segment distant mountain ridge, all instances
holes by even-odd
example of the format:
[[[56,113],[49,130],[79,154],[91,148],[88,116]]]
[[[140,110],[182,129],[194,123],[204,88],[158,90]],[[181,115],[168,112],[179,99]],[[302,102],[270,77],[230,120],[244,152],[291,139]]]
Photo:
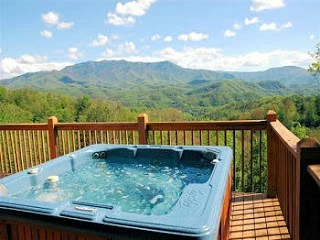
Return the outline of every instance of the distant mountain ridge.
[[[59,71],[53,71],[28,73],[10,79],[0,80],[0,84],[8,88],[30,88],[45,91],[50,91],[74,96],[85,95],[96,98],[101,98],[119,101],[127,106],[136,107],[176,107],[193,111],[189,106],[218,106],[223,104],[245,100],[253,100],[275,95],[310,94],[317,93],[320,89],[318,85],[312,85],[312,78],[305,69],[297,67],[282,67],[256,72],[227,72],[204,70],[198,70],[183,68],[168,61],[149,63],[120,61],[84,62],[67,67]]]
[[[194,84],[226,79],[238,79],[252,82],[267,81],[278,81],[285,85],[300,84],[313,79],[305,69],[293,66],[274,68],[265,71],[249,72],[227,72],[204,70],[198,70],[183,68],[176,65],[168,61],[151,63],[135,62],[129,62],[124,60],[114,61],[108,61],[104,60],[99,62],[90,61],[81,63],[66,67],[60,71],[55,71],[28,73],[9,79],[1,80],[0,84],[12,88],[30,87],[47,88],[49,83],[44,83],[48,81],[52,83],[53,87],[73,84],[78,85],[85,85],[92,84],[96,85],[107,84],[114,87],[130,87],[131,85],[144,83],[165,84],[185,84],[190,82]]]

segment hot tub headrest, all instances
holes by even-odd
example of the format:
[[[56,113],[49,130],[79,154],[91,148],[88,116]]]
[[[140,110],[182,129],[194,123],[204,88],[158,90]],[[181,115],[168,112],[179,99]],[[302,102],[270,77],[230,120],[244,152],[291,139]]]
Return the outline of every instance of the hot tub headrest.
[[[143,148],[139,149],[138,147],[136,155],[137,158],[152,158],[156,157],[158,159],[165,159],[170,160],[177,161],[180,159],[181,151],[176,150],[172,149],[156,148]]]
[[[108,150],[107,153],[107,158],[117,157],[128,158],[134,158],[136,154],[137,149],[135,148],[128,148],[122,147],[124,148],[113,148]]]
[[[182,162],[189,162],[196,161],[200,161],[202,157],[202,151],[198,151],[194,150],[184,149],[181,157]]]

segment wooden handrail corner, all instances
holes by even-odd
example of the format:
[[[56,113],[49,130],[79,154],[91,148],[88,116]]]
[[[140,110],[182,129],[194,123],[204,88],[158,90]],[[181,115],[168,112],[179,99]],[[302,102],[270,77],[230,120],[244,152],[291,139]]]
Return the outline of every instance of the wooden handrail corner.
[[[267,121],[270,122],[275,122],[277,120],[277,116],[275,111],[273,110],[269,110],[267,113]]]
[[[301,148],[320,148],[320,144],[318,140],[314,138],[303,138],[305,139],[301,139],[297,144],[297,151],[300,152],[301,150]]]

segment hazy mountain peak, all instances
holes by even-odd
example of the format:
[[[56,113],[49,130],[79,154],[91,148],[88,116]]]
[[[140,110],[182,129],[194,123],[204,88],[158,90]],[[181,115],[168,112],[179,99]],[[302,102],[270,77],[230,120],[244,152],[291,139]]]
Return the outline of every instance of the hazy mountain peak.
[[[305,69],[293,66],[289,66],[269,69],[265,71],[251,72],[227,72],[189,69],[183,68],[169,61],[151,62],[131,62],[124,60],[104,60],[99,62],[93,61],[84,62],[69,66],[59,71],[28,73],[14,78],[3,80],[0,83],[5,86],[12,88],[31,87],[37,87],[43,89],[67,88],[71,86],[81,88],[90,86],[127,89],[134,87],[138,87],[142,84],[157,85],[176,85],[187,84],[195,86],[202,85],[215,81],[227,79],[236,79],[250,82],[269,81],[278,82],[286,86],[308,83],[312,78]],[[274,84],[272,86],[279,86]]]

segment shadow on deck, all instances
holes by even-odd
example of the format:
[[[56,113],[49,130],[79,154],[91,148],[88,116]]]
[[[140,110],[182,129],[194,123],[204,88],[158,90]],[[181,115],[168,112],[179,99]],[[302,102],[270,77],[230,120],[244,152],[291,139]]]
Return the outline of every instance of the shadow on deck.
[[[258,193],[233,193],[232,200],[232,208],[230,222],[230,240],[241,239],[291,239],[282,213],[279,203],[277,198],[267,198],[266,194]]]

